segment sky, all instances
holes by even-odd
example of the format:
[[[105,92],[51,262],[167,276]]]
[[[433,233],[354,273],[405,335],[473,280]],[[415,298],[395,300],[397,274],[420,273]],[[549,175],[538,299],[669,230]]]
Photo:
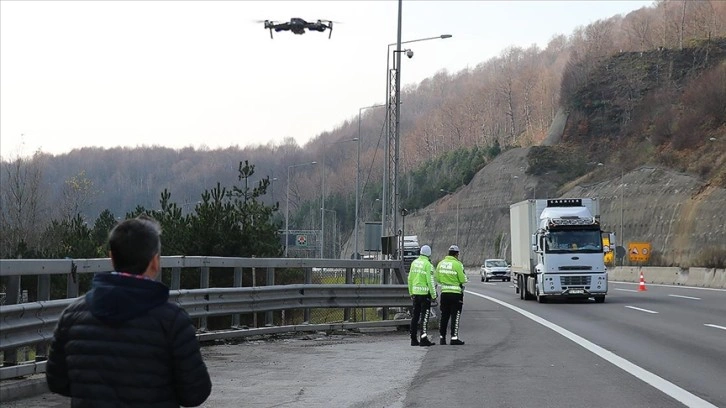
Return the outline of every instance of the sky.
[[[353,1],[1,1],[0,5],[0,156],[5,159],[32,155],[36,150],[58,155],[82,147],[151,146],[188,147],[212,149],[253,145],[280,144],[287,138],[294,138],[301,146],[324,131],[334,130],[348,120],[356,120],[360,108],[385,103],[387,46],[397,41],[397,0]],[[449,35],[453,38],[422,41],[404,45],[414,50],[414,56],[401,62],[402,86],[417,84],[443,70],[452,74],[496,57],[508,46],[545,46],[554,35],[571,34],[576,27],[652,5],[652,1],[455,1],[407,0],[403,2],[402,41]],[[289,21],[293,16],[312,21],[326,19],[335,21],[331,39],[327,33],[309,32],[302,35],[279,31],[272,39],[260,20]]]

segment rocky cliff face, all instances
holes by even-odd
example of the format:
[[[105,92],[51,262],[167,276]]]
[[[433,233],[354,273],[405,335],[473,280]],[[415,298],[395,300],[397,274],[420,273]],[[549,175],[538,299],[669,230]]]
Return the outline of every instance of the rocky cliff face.
[[[451,244],[456,243],[461,249],[460,257],[466,266],[479,266],[484,258],[497,257],[510,259],[509,206],[518,201],[534,198],[579,197],[596,197],[600,199],[602,228],[617,233],[617,244],[621,244],[621,230],[626,242],[650,242],[653,252],[650,264],[664,266],[697,266],[709,252],[726,253],[726,189],[706,184],[697,177],[656,167],[641,167],[614,178],[595,183],[587,181],[587,176],[574,184],[558,189],[556,172],[539,177],[526,174],[528,148],[507,150],[476,174],[468,185],[422,209],[408,215],[405,220],[405,235],[418,235],[421,244],[431,244],[434,260],[442,259]],[[456,224],[457,200],[459,207],[458,241]],[[352,244],[348,242],[344,253],[352,253]]]

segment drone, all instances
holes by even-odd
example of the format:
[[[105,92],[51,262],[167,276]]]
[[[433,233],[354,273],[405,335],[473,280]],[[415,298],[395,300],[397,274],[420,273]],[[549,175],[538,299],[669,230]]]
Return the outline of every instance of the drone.
[[[269,20],[264,20],[264,28],[269,29],[271,38],[273,38],[273,29],[275,32],[286,31],[291,31],[297,35],[301,35],[305,33],[305,30],[323,32],[327,29],[330,29],[329,38],[332,37],[333,21],[329,20],[318,20],[315,22],[308,22],[300,18],[291,18],[290,22],[283,22],[279,23]]]

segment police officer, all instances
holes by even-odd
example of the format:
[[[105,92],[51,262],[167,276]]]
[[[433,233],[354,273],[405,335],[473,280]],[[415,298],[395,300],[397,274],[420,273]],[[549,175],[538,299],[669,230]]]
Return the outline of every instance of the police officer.
[[[434,268],[430,260],[431,252],[431,248],[427,245],[423,245],[420,250],[420,254],[418,258],[413,261],[410,267],[408,278],[408,289],[413,302],[413,309],[410,327],[411,346],[430,346],[434,344],[427,336],[427,327],[430,314],[431,301],[436,299],[437,295],[435,287],[434,276]],[[421,341],[418,340],[419,322],[420,320]]]
[[[469,281],[464,272],[463,264],[458,260],[459,248],[457,245],[451,245],[448,251],[448,255],[441,260],[436,267],[435,274],[435,278],[441,289],[441,298],[440,303],[441,317],[439,329],[440,333],[440,344],[445,345],[449,319],[451,319],[451,345],[463,345],[464,341],[460,340],[458,336],[459,324],[463,303],[463,293],[464,285]]]

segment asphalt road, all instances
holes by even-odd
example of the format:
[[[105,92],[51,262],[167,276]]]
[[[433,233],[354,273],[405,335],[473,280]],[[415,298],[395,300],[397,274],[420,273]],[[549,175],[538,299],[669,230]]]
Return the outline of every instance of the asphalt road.
[[[405,332],[324,335],[318,334],[301,337],[208,346],[202,351],[213,377],[213,393],[204,407],[435,407],[448,406],[471,407],[715,407],[726,407],[726,291],[650,285],[647,292],[637,292],[634,284],[612,283],[605,303],[583,302],[558,302],[543,304],[520,300],[508,282],[481,283],[473,276],[466,293],[460,336],[467,344],[460,346],[410,347]],[[46,394],[14,402],[3,402],[3,408],[27,407],[44,408],[69,407],[68,400],[57,395]]]
[[[647,291],[639,293],[637,285],[632,283],[610,282],[609,293],[604,304],[597,304],[592,301],[580,302],[557,301],[544,304],[519,300],[511,284],[507,282],[480,283],[477,279],[466,288],[471,292],[502,301],[532,313],[598,346],[594,353],[607,360],[616,355],[657,377],[649,380],[671,395],[682,396],[681,400],[692,406],[699,406],[698,398],[715,406],[726,407],[726,290],[660,285],[647,285]],[[658,406],[662,405],[636,405],[629,406]]]

